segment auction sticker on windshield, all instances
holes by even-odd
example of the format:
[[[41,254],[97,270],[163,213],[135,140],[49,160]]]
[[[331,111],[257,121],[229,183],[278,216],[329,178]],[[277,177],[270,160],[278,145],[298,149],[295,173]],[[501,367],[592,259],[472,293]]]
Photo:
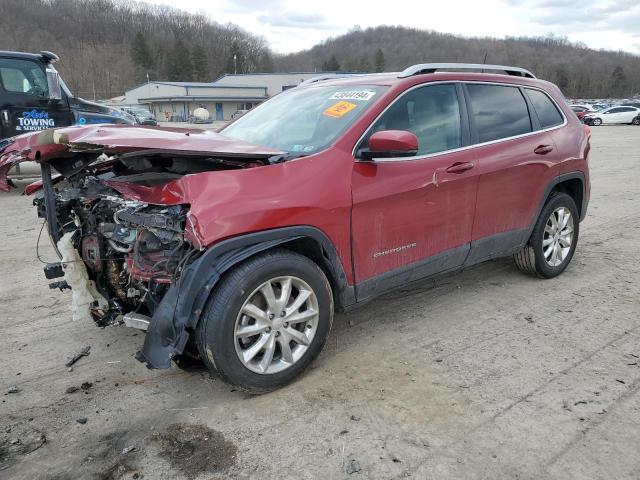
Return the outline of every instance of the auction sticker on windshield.
[[[323,113],[325,115],[334,118],[340,118],[358,106],[356,104],[344,101],[340,101],[327,108]]]
[[[355,100],[368,101],[374,96],[376,92],[368,90],[357,90],[355,91],[347,91],[337,92],[333,94],[330,98],[340,100]]]

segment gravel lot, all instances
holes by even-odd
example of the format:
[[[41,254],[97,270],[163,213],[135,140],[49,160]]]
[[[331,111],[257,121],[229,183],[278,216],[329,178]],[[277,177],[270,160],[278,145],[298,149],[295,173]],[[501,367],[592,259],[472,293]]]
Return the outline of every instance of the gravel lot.
[[[338,479],[343,478],[402,478],[639,479],[640,470],[640,127],[593,127],[591,160],[592,198],[573,263],[559,279],[542,281],[521,275],[509,259],[485,263],[460,274],[405,286],[347,315],[338,315],[327,347],[309,371],[288,388],[256,398],[237,392],[201,370],[149,371],[132,356],[142,342],[142,334],[124,327],[100,328],[71,321],[70,294],[49,291],[34,250],[40,227],[29,199],[14,193],[1,196],[0,331],[4,349],[0,350],[0,477],[13,479],[228,478]],[[92,352],[67,371],[66,358],[89,344]],[[40,256],[54,258],[44,238]],[[7,393],[16,384],[18,393]]]

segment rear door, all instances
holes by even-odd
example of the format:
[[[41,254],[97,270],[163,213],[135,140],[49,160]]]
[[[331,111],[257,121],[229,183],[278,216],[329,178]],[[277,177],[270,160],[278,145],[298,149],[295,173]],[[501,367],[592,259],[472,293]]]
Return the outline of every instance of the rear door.
[[[9,58],[0,58],[0,124],[2,128],[0,138],[5,138],[31,131],[69,125],[71,121],[70,111],[66,99],[53,103],[49,103],[49,95],[46,75],[43,63],[32,60]]]
[[[417,87],[403,94],[374,122],[358,146],[366,146],[369,136],[374,132],[382,130],[404,130],[413,132],[418,137],[420,150],[416,156],[391,159],[364,160],[356,158],[352,183],[353,208],[352,213],[353,254],[358,299],[362,300],[382,290],[431,274],[460,266],[468,254],[471,235],[478,178],[472,159],[473,151],[459,149],[468,144],[468,127],[465,103],[460,101],[462,88],[452,82]]]
[[[558,154],[549,130],[564,123],[564,118],[547,95],[538,90],[506,85],[482,83],[466,83],[465,88],[469,106],[472,141],[478,145],[474,149],[480,175],[471,247],[468,263],[474,263],[494,256],[508,253],[526,241],[544,189],[553,176],[552,165],[556,163]],[[552,112],[545,112],[544,128],[534,113],[532,102],[527,92],[531,92],[532,98],[537,102],[551,102]]]
[[[638,112],[635,108],[623,106],[624,107],[619,107],[620,112],[618,113],[619,119],[619,123],[630,124]]]

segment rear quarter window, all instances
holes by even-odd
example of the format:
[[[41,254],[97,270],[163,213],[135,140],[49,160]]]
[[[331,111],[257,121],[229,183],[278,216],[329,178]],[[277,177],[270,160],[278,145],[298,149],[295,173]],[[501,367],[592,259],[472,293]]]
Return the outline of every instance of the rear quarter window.
[[[509,86],[482,84],[467,84],[467,90],[469,94],[471,107],[471,115],[474,121],[480,143],[511,137],[531,132],[532,126],[526,101],[518,88]]]
[[[555,126],[560,125],[565,121],[562,115],[558,110],[553,101],[549,98],[547,94],[541,91],[532,89],[526,89],[529,98],[535,110],[542,128],[549,128]]]

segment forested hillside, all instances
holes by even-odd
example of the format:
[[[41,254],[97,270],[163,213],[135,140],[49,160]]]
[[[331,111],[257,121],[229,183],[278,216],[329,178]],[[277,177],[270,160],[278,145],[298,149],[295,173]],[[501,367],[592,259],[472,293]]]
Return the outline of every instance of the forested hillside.
[[[73,92],[85,98],[108,98],[122,94],[127,89],[149,78],[179,81],[210,81],[226,71],[234,72],[234,53],[238,73],[249,71],[268,71],[272,69],[270,52],[264,39],[252,35],[233,25],[221,25],[203,16],[193,15],[167,7],[132,2],[103,0],[0,0],[0,50],[38,51],[49,50],[58,54],[62,61],[56,66]]]
[[[625,53],[596,51],[557,37],[493,39],[489,38],[465,38],[453,35],[402,27],[384,26],[364,29],[356,28],[344,35],[330,39],[308,50],[288,55],[274,55],[270,50],[266,39],[253,35],[232,24],[222,25],[207,17],[189,14],[169,7],[118,0],[0,0],[0,50],[40,51],[50,50],[60,54],[59,69],[72,90],[84,98],[108,98],[122,94],[126,89],[147,80],[200,81],[211,81],[225,72],[314,71],[360,71],[364,72],[400,70],[409,65],[422,62],[463,62],[509,64],[528,68],[538,76],[556,82],[568,97],[627,97],[640,92],[640,57]]]
[[[357,28],[345,35],[330,39],[308,50],[276,58],[274,67],[278,70],[336,70],[359,71],[396,71],[412,64],[426,62],[459,62],[515,65],[529,69],[537,76],[551,81],[559,85],[566,96],[590,98],[605,97],[627,97],[640,92],[640,57],[622,52],[608,52],[592,50],[581,44],[570,43],[566,39],[554,37],[492,39],[488,38],[465,38],[454,35],[402,27],[382,26],[373,28],[361,29]]]

